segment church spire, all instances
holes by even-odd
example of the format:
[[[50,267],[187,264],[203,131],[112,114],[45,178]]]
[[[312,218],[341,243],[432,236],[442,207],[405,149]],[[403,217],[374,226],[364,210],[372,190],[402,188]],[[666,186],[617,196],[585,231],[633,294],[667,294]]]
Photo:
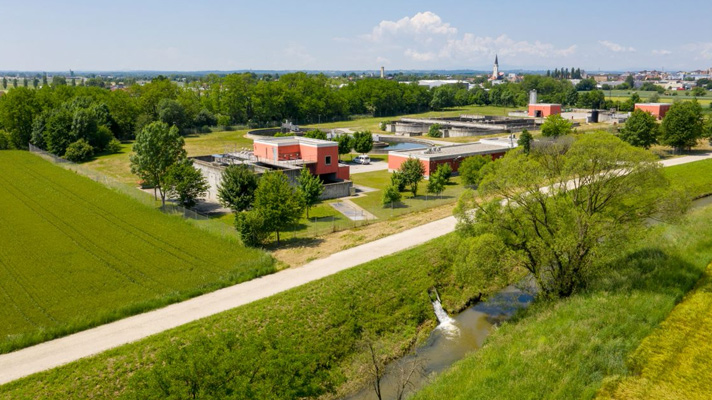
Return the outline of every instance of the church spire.
[[[498,57],[496,53],[494,64],[497,65],[498,65]]]

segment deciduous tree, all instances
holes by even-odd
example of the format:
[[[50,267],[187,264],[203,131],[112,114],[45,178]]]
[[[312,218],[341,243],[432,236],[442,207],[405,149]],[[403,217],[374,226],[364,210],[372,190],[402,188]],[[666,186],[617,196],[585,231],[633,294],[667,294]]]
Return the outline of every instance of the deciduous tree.
[[[703,135],[703,122],[701,106],[694,100],[693,101],[676,103],[672,105],[662,121],[660,139],[660,143],[670,146],[679,151],[684,149],[693,147],[697,144],[697,140]]]
[[[260,214],[264,220],[264,228],[269,232],[275,232],[277,241],[279,244],[281,231],[298,221],[304,209],[304,205],[302,197],[290,185],[288,179],[285,174],[280,171],[271,171],[262,175],[255,193],[254,211]]]
[[[458,171],[464,184],[470,186],[478,186],[482,178],[481,170],[484,166],[492,161],[491,156],[484,155],[482,156],[474,156],[465,158],[460,164]]]
[[[659,127],[654,116],[648,112],[638,109],[633,111],[630,118],[626,122],[619,136],[623,140],[634,146],[641,147],[648,149],[649,147],[657,142]]]
[[[419,159],[413,158],[410,158],[401,164],[400,171],[400,175],[404,181],[406,186],[409,186],[411,192],[413,197],[417,196],[418,184],[423,178],[425,170],[423,165]]]
[[[246,211],[252,207],[254,200],[254,193],[258,185],[258,176],[244,164],[229,165],[223,172],[217,195],[220,202],[223,206],[228,207],[235,212]]]
[[[494,235],[506,250],[499,251],[489,262],[496,263],[503,272],[512,268],[521,267],[531,272],[543,296],[562,297],[571,295],[605,264],[601,258],[614,255],[621,244],[635,228],[642,227],[649,216],[655,215],[663,217],[678,207],[680,196],[672,193],[668,182],[654,156],[645,150],[634,147],[607,133],[594,133],[577,138],[566,151],[548,151],[544,148],[533,148],[529,156],[518,150],[512,151],[489,168],[479,188],[480,196],[475,198],[473,191],[463,195],[456,210],[460,232],[467,237],[474,237],[484,234]]]
[[[543,136],[548,137],[555,137],[562,136],[568,134],[572,132],[572,123],[564,118],[558,114],[552,114],[547,117],[545,121],[541,126],[541,132]]]
[[[372,134],[368,131],[363,131],[361,132],[355,132],[353,135],[353,149],[358,153],[364,154],[370,152],[373,147],[373,141]]]
[[[303,198],[306,209],[306,215],[309,219],[309,212],[310,208],[318,203],[320,199],[320,197],[324,190],[324,184],[318,176],[311,174],[308,168],[303,168],[298,179],[299,187],[300,192]]]
[[[145,127],[137,136],[130,159],[132,173],[136,174],[146,183],[151,185],[160,193],[162,204],[165,205],[166,191],[166,178],[171,167],[185,157],[184,141],[176,127],[170,127],[162,122],[154,122]]]
[[[193,207],[200,198],[204,197],[209,187],[208,182],[201,172],[193,166],[193,161],[184,157],[169,168],[165,183],[168,196],[179,200],[180,204],[186,207]]]

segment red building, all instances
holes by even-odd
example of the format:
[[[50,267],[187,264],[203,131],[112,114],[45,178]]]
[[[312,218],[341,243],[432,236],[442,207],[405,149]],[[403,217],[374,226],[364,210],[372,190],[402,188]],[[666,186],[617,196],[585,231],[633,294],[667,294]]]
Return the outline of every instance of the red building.
[[[324,182],[332,182],[340,180],[348,180],[350,176],[349,166],[338,163],[338,143],[331,141],[299,137],[268,137],[254,140],[253,147],[254,156],[261,160],[275,162],[292,162],[296,165],[302,165],[310,170],[312,174],[320,176]]]
[[[504,138],[496,138],[494,139],[484,139],[474,143],[462,144],[431,148],[426,150],[392,151],[388,153],[388,167],[390,171],[398,170],[403,162],[411,158],[417,158],[423,165],[425,170],[424,174],[426,178],[442,164],[449,164],[454,172],[458,171],[461,162],[466,158],[479,155],[491,156],[493,160],[503,157],[508,150],[517,146],[516,139]]]
[[[544,118],[554,114],[561,114],[562,109],[560,104],[529,104],[528,109],[528,115],[531,117],[537,117]]]
[[[664,118],[665,114],[667,113],[671,106],[670,104],[662,103],[639,103],[635,105],[635,110],[639,109],[643,111],[648,112],[654,116],[659,120]]]

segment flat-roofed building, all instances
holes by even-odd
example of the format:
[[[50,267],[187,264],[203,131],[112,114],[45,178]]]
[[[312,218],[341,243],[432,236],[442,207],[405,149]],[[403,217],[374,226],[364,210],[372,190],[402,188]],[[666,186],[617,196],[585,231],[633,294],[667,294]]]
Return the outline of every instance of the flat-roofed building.
[[[671,106],[671,104],[665,103],[635,103],[635,110],[639,109],[650,113],[654,116],[659,120],[664,118],[665,114],[667,113]]]
[[[461,144],[431,148],[424,150],[415,150],[393,151],[389,152],[388,157],[388,167],[390,171],[398,170],[404,162],[410,158],[418,159],[423,165],[425,170],[424,174],[426,178],[442,164],[449,164],[453,172],[457,172],[462,161],[468,157],[477,156],[489,156],[494,160],[503,157],[506,152],[517,146],[517,140],[512,136],[503,138],[483,139],[474,143]]]

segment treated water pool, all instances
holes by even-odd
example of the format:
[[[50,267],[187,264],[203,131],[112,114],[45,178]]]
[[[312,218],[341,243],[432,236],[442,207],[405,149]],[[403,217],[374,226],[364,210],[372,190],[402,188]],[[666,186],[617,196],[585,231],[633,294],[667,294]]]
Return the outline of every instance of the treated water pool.
[[[419,143],[407,142],[401,142],[395,143],[391,143],[386,147],[377,150],[385,151],[408,150],[420,149],[424,149],[428,147],[427,145]]]

